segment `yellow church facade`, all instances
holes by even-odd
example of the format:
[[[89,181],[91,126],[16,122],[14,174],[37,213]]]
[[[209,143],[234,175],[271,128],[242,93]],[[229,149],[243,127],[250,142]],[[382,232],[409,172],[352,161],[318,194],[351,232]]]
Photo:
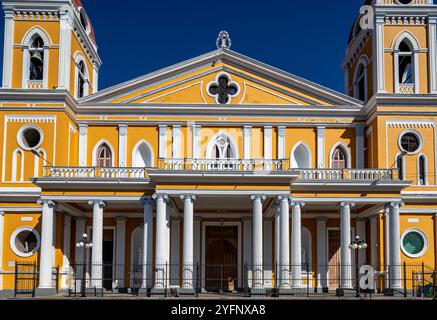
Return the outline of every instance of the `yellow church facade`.
[[[14,1],[2,0],[5,22],[3,81],[0,91],[0,297],[13,295],[23,278],[18,266],[33,266],[36,275],[34,286],[37,294],[54,294],[58,291],[76,291],[82,285],[92,290],[162,294],[174,289],[180,294],[215,291],[247,291],[255,295],[275,289],[281,294],[296,294],[305,287],[324,293],[354,290],[359,266],[370,265],[375,269],[375,290],[400,292],[429,284],[436,266],[437,218],[437,48],[436,43],[437,7],[427,0],[366,0],[367,9],[352,28],[344,62],[346,94],[340,93],[232,51],[230,34],[220,32],[216,50],[106,89],[98,90],[100,61],[92,24],[79,0]],[[365,29],[361,21],[370,13],[371,27]],[[361,246],[352,246],[358,235]]]

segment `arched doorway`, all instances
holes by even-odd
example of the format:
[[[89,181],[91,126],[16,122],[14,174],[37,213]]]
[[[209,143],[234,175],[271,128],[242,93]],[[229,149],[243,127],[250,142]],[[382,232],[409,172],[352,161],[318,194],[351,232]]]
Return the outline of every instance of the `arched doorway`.
[[[237,290],[238,282],[238,226],[207,226],[206,231],[205,282],[205,288],[207,291],[214,292],[233,291]]]

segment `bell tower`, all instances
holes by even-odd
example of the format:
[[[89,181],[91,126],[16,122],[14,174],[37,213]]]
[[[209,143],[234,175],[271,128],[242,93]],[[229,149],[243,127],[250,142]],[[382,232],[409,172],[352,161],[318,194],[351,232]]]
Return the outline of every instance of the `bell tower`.
[[[436,37],[437,7],[432,0],[366,0],[360,10],[360,14],[354,24],[350,33],[349,41],[343,66],[345,71],[346,83],[346,93],[365,102],[377,93],[383,93],[407,95],[428,94],[437,94],[437,56]]]
[[[101,61],[98,55],[94,32],[91,22],[80,0],[63,1],[59,0],[29,1],[25,0],[3,0],[2,4],[5,15],[5,25],[2,87],[12,89],[44,90],[66,90],[77,99],[98,91],[98,75]]]

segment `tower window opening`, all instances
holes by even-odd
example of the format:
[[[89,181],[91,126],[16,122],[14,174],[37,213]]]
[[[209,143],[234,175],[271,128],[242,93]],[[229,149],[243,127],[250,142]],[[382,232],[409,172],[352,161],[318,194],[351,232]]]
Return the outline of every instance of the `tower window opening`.
[[[400,44],[399,49],[399,78],[398,80],[400,84],[414,84],[413,71],[413,52],[405,41],[404,41]]]
[[[30,55],[30,66],[29,79],[38,81],[39,80],[43,80],[44,62],[44,43],[41,37],[37,36],[33,41],[29,49]]]
[[[80,98],[84,97],[85,91],[86,80],[85,73],[85,65],[83,61],[80,61],[78,67],[78,72],[79,70],[78,77],[78,98]]]

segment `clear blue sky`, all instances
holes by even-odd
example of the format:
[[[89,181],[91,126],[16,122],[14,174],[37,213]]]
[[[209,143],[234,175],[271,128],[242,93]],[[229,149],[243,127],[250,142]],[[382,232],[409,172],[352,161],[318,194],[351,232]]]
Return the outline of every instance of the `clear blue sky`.
[[[205,53],[214,50],[218,32],[223,29],[229,31],[233,43],[232,50],[337,90],[344,92],[344,78],[341,66],[345,53],[349,31],[364,0],[318,0],[314,1],[302,0],[237,0],[233,1],[177,0],[125,0],[121,1],[109,0],[82,0],[94,27],[100,55],[103,61],[99,84],[101,89]],[[0,32],[2,40],[4,26],[2,21]]]

